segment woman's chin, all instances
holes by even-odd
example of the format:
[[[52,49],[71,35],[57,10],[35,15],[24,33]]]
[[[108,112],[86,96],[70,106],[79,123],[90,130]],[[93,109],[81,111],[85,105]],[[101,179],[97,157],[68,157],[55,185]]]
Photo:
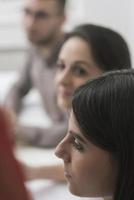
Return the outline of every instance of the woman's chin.
[[[80,191],[81,190],[79,190],[76,188],[75,188],[68,183],[68,188],[71,194],[76,195],[74,196],[84,197],[86,197],[82,195]]]

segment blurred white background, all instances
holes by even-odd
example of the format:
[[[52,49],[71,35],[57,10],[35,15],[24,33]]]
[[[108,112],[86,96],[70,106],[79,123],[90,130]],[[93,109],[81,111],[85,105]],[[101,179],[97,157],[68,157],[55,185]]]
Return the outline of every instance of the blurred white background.
[[[134,11],[134,1],[132,0],[91,0],[68,0],[67,9],[67,22],[65,26],[65,30],[71,30],[75,25],[80,24],[84,22],[94,23],[107,26],[112,28],[122,34],[128,43],[130,48],[133,62],[134,64],[134,27],[133,22],[134,14],[133,9]],[[27,46],[27,43],[21,22],[21,16],[22,12],[21,11],[23,0],[0,0],[0,70],[5,70],[18,69],[23,63],[25,55],[25,50]]]

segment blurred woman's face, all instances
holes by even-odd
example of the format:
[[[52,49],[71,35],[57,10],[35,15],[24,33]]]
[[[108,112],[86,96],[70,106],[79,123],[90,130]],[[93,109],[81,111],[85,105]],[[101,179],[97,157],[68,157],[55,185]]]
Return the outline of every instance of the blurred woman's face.
[[[80,38],[81,37],[74,36],[66,41],[63,46],[60,52],[57,64],[58,68],[56,77],[58,102],[59,106],[63,108],[70,108],[72,99],[72,96],[76,88],[77,88],[83,84],[88,80],[97,76],[103,73],[103,72],[97,65],[94,60],[92,56],[91,50],[89,46],[84,39]]]

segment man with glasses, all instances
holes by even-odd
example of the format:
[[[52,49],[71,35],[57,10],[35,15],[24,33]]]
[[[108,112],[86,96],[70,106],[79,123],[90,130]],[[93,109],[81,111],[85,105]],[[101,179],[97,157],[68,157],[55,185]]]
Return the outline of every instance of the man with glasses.
[[[54,78],[56,70],[56,61],[59,49],[61,44],[64,37],[62,30],[62,26],[65,20],[65,6],[66,0],[25,0],[24,13],[23,21],[26,32],[27,37],[31,44],[28,54],[27,62],[21,72],[17,82],[13,86],[9,92],[6,98],[6,105],[15,111],[16,115],[18,116],[22,107],[22,103],[24,98],[29,92],[32,88],[36,88],[39,93],[43,103],[43,105],[49,116],[52,122],[52,126],[48,128],[44,128],[27,126],[23,126],[19,125],[18,131],[16,134],[18,138],[27,143],[38,146],[43,146],[47,147],[54,146],[59,142],[64,135],[66,131],[66,116],[60,109],[57,105],[56,100],[56,92],[54,82]]]

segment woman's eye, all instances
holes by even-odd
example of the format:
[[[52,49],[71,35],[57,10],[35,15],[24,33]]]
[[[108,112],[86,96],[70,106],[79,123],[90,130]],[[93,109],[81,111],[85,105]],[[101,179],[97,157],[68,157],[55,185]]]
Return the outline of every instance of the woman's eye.
[[[80,76],[86,76],[88,74],[86,70],[81,67],[78,66],[74,68],[73,71],[75,75]]]
[[[57,63],[56,66],[58,69],[59,70],[63,70],[65,67],[66,66],[62,63]]]
[[[79,151],[83,152],[82,151],[84,150],[83,146],[79,143],[78,139],[74,137],[72,142],[74,147]]]

